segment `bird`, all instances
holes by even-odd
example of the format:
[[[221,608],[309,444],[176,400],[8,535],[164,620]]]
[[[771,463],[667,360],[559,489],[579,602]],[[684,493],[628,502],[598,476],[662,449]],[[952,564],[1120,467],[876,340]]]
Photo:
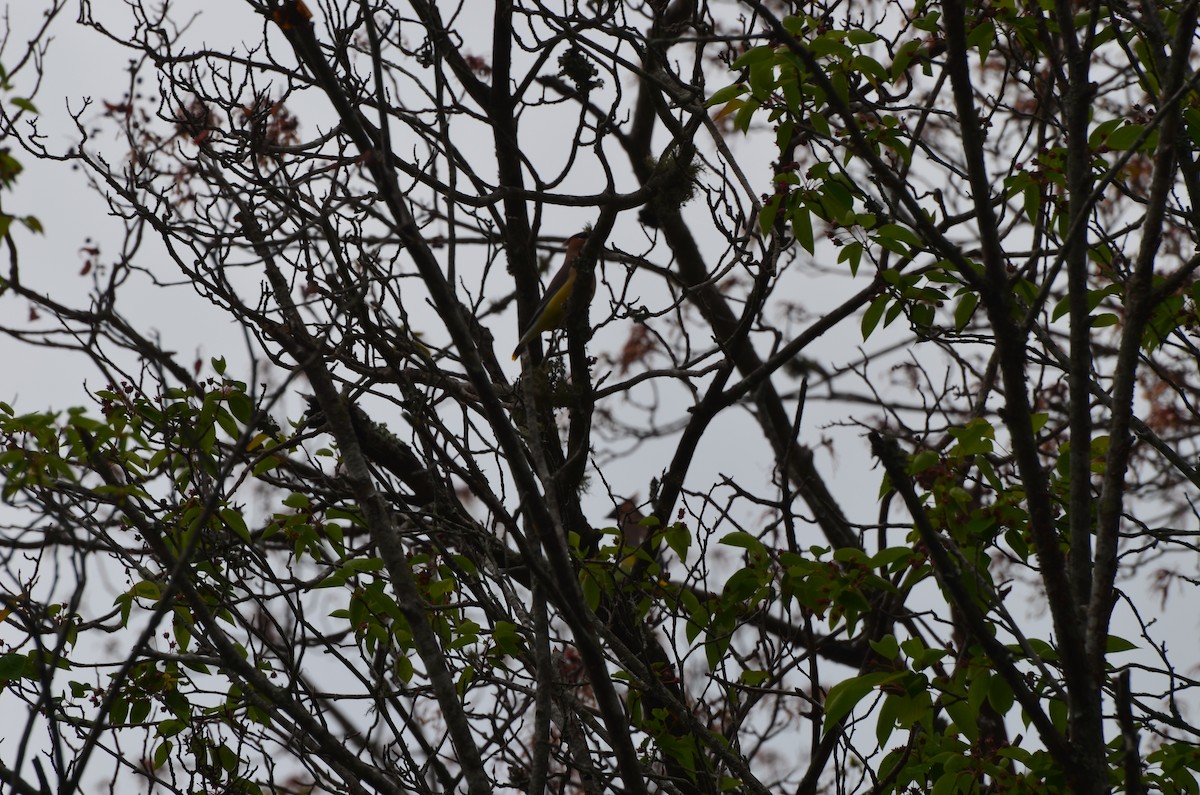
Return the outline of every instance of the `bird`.
[[[620,549],[617,567],[626,573],[649,568],[649,565],[639,566],[639,559],[653,566],[654,575],[657,579],[661,562],[656,540],[653,547],[645,547],[648,539],[658,526],[657,520],[649,519],[642,513],[635,499],[625,498],[607,518],[616,520]]]
[[[626,497],[607,518],[617,519],[617,524],[623,545],[630,548],[640,547],[648,535],[649,527],[642,523],[644,516],[635,500]]]
[[[529,342],[545,331],[561,327],[565,318],[570,299],[579,278],[576,263],[588,237],[587,231],[574,234],[567,241],[563,264],[548,285],[541,301],[533,313],[512,354],[512,360],[516,361]],[[595,273],[589,273],[583,285],[582,303],[590,302],[595,290]]]

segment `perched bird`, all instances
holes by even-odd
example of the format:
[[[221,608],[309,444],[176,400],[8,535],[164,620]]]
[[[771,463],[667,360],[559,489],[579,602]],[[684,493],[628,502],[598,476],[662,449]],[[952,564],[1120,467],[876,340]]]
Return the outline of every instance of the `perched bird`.
[[[513,352],[512,359],[516,362],[521,351],[529,342],[542,333],[562,326],[571,296],[579,280],[576,262],[588,236],[586,232],[581,232],[574,235],[567,240],[564,262],[547,287],[542,299],[521,336]],[[587,277],[581,286],[584,291],[581,295],[586,303],[590,301],[595,290],[595,278],[594,273]]]
[[[641,523],[645,517],[634,500],[628,498],[623,500],[609,516],[608,518],[617,520],[617,526],[621,534],[621,539],[624,546],[633,548],[640,547],[647,537],[649,528]]]
[[[646,568],[639,565],[639,559],[654,563],[654,571],[658,572],[661,561],[657,548],[644,550],[650,554],[650,559],[646,560],[642,549],[648,538],[657,526],[657,521],[647,521],[635,500],[626,498],[622,501],[607,518],[615,519],[619,533],[620,550],[618,567],[627,573]]]

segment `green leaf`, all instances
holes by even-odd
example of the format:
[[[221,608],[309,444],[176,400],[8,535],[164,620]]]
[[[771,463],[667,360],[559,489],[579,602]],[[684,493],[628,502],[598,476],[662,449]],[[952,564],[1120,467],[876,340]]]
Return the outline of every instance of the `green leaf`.
[[[1144,131],[1144,125],[1130,123],[1123,126],[1115,130],[1107,137],[1106,144],[1110,149],[1121,151],[1131,148]]]
[[[930,791],[931,795],[955,795],[961,792],[972,792],[978,784],[970,774],[958,772],[948,772],[939,777]]]
[[[1110,654],[1131,651],[1138,649],[1137,645],[1123,638],[1113,635],[1109,635],[1106,642],[1106,653]]]
[[[905,546],[899,546],[884,548],[870,558],[870,567],[888,567],[903,561],[906,567],[915,554],[912,548]]]
[[[718,105],[722,105],[746,92],[746,87],[741,83],[735,83],[719,90],[712,95],[707,102],[707,106],[712,107]]]
[[[754,115],[761,106],[761,102],[756,100],[750,100],[745,103],[737,112],[734,118],[733,125],[735,129],[743,133],[747,133]]]
[[[901,697],[890,693],[885,697],[876,717],[876,735],[879,746],[883,748],[892,734],[897,722],[897,708]]]
[[[996,35],[995,25],[992,20],[986,19],[975,27],[968,36],[967,41],[968,48],[979,49],[981,62],[985,61],[994,43]]]
[[[1055,303],[1051,313],[1051,320],[1055,321],[1066,315],[1070,307],[1069,296],[1065,296]]]
[[[1188,108],[1183,111],[1183,115],[1186,123],[1186,127],[1189,137],[1195,145],[1200,146],[1200,108]]]
[[[790,15],[783,18],[782,25],[787,32],[793,36],[800,36],[804,34],[807,28],[807,23],[804,17],[794,15]]]
[[[973,674],[968,687],[968,703],[972,712],[977,715],[987,698],[991,676],[991,672],[986,669],[978,668]]]
[[[809,125],[815,130],[819,137],[826,139],[832,137],[832,130],[830,124],[824,115],[815,111],[809,112],[808,121]]]
[[[727,581],[722,591],[722,597],[725,604],[738,603],[742,602],[753,597],[761,584],[761,577],[759,571],[753,568],[744,568],[735,572]]]
[[[919,237],[910,229],[890,222],[879,227],[875,232],[881,243],[885,240],[902,242],[915,248],[922,248],[922,243]]]
[[[232,773],[233,771],[237,770],[240,762],[240,757],[230,748],[225,743],[221,743],[216,750],[216,760],[222,770]]]
[[[862,45],[872,43],[880,39],[875,33],[862,28],[856,28],[847,32],[846,37],[846,41],[854,45]]]
[[[693,643],[709,621],[709,615],[707,611],[701,604],[697,596],[690,590],[684,589],[679,592],[680,603],[688,617],[685,629],[685,635],[688,643]]]
[[[908,474],[913,475],[919,474],[938,464],[941,460],[941,456],[939,452],[935,450],[925,449],[913,455],[908,465],[907,470]]]
[[[760,100],[767,100],[775,84],[775,66],[773,62],[761,62],[750,65],[748,80],[752,96]]]
[[[776,217],[783,199],[783,194],[774,194],[764,205],[760,214],[759,219],[760,230],[763,235],[768,235],[772,232]]]
[[[150,714],[152,708],[152,704],[150,700],[145,698],[140,698],[132,703],[131,708],[130,721],[132,725],[142,725],[146,721]]]
[[[995,429],[984,418],[977,418],[970,421],[963,428],[948,428],[948,434],[958,442],[951,450],[952,454],[959,457],[973,455],[986,454],[993,451],[993,442],[995,438]]]
[[[946,711],[951,717],[959,733],[972,742],[976,741],[979,735],[978,718],[978,713],[973,711],[967,701],[949,697],[943,705]]]
[[[394,670],[396,675],[399,680],[406,684],[410,682],[415,672],[412,662],[407,656],[400,655],[395,659]]]
[[[1049,716],[1056,727],[1061,731],[1065,731],[1067,727],[1069,718],[1069,709],[1068,704],[1064,700],[1057,698],[1050,698],[1047,703],[1048,711]]]
[[[745,532],[737,531],[728,534],[721,538],[719,543],[723,545],[739,548],[743,548],[757,555],[766,556],[766,547],[758,538]]]
[[[856,277],[861,261],[861,257],[864,249],[862,244],[857,241],[852,241],[843,246],[837,258],[839,263],[846,262],[849,264],[851,275]]]
[[[823,186],[821,197],[822,204],[827,210],[829,219],[842,225],[849,225],[854,223],[855,216],[853,212],[854,196],[851,190],[838,179],[830,179]]]
[[[688,551],[691,545],[692,541],[690,530],[683,524],[678,522],[669,526],[664,533],[664,538],[668,546],[682,561],[686,561]]]
[[[875,651],[885,660],[891,660],[898,656],[900,651],[898,643],[894,635],[890,634],[878,641],[870,641],[871,648]]]
[[[920,39],[910,39],[901,46],[893,60],[890,72],[891,82],[897,82],[906,72],[915,55],[922,49],[923,43]]]
[[[873,83],[884,83],[889,81],[889,72],[880,62],[869,56],[860,54],[854,57],[851,62],[851,68],[855,71],[859,72],[864,75]]]
[[[896,720],[899,727],[909,729],[919,725],[924,726],[932,725],[932,701],[927,677],[913,675],[903,685],[905,696],[896,700]]]
[[[0,656],[0,683],[4,683],[15,680],[21,677],[25,671],[28,661],[26,655],[14,653],[10,653]]]
[[[815,241],[810,212],[807,206],[798,203],[791,211],[790,216],[792,228],[798,242],[811,256],[815,251]]]
[[[132,587],[128,593],[135,598],[142,598],[157,601],[161,596],[161,589],[158,583],[147,580],[141,580]]]
[[[157,727],[157,734],[161,737],[169,737],[177,735],[186,729],[188,725],[185,721],[176,719],[167,719],[160,722]]]
[[[1049,420],[1050,417],[1048,413],[1042,412],[1038,412],[1031,414],[1031,419],[1032,429],[1034,433],[1039,433]]]
[[[383,558],[373,557],[367,558],[357,558],[343,562],[343,567],[350,572],[359,573],[372,573],[380,571],[384,568],[384,563]]]
[[[176,608],[176,613],[172,628],[176,643],[180,650],[186,651],[189,647],[192,635],[191,621],[184,607]]]
[[[594,611],[598,608],[601,600],[601,589],[600,584],[595,576],[590,576],[586,571],[581,573],[581,584],[585,601],[589,608]]]
[[[960,299],[955,309],[954,317],[956,330],[961,331],[966,327],[979,303],[979,298],[977,294],[973,292],[966,292]]]
[[[127,718],[129,710],[129,703],[124,697],[116,696],[110,701],[109,721],[112,726],[120,726],[124,724]]]
[[[251,535],[249,529],[241,512],[232,508],[223,508],[219,512],[222,519],[228,528],[243,541],[247,543],[251,543]]]
[[[14,158],[9,154],[7,149],[0,150],[0,184],[7,186],[11,185],[22,171],[23,167],[19,161]]]
[[[989,704],[1001,715],[1007,714],[1011,709],[1014,703],[1014,696],[1011,689],[1002,676],[993,676],[989,679],[987,698]]]
[[[310,503],[308,495],[298,492],[293,492],[282,501],[285,506],[298,510],[303,510],[308,508]]]
[[[737,70],[773,59],[775,52],[774,47],[769,45],[761,45],[752,48],[743,54],[731,64],[731,70]]]
[[[754,670],[743,670],[739,676],[739,680],[748,686],[755,687],[759,686],[771,678],[772,674],[768,671]]]
[[[731,639],[729,635],[720,635],[715,637],[710,637],[704,644],[704,648],[706,656],[706,660],[710,670],[719,670],[721,662],[725,657]]]
[[[1041,217],[1041,209],[1043,204],[1040,186],[1036,183],[1031,181],[1024,189],[1024,206],[1027,216],[1030,221],[1035,222]]]
[[[841,31],[830,31],[825,34],[811,40],[809,45],[810,51],[814,56],[821,58],[832,56],[839,59],[845,59],[850,57],[851,51],[840,39],[836,34]],[[835,71],[829,75],[832,80],[841,74]]]
[[[165,740],[157,746],[153,753],[153,766],[155,769],[160,768],[166,763],[167,759],[171,752],[173,745],[170,741]]]
[[[895,680],[904,673],[881,672],[850,678],[839,682],[829,689],[824,706],[825,717],[822,734],[826,734],[840,723],[857,705],[865,697],[878,685]]]
[[[861,324],[862,334],[864,341],[868,339],[878,324],[892,297],[886,293],[883,293],[875,298],[864,313]]]
[[[1122,118],[1114,118],[1096,125],[1089,135],[1088,142],[1090,148],[1095,149],[1104,144],[1107,138],[1122,122]]]

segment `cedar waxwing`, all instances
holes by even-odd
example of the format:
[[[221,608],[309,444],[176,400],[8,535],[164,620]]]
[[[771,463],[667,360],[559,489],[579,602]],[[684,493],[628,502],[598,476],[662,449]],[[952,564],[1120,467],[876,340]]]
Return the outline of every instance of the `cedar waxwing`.
[[[634,499],[624,499],[608,517],[617,520],[617,526],[620,531],[623,546],[635,548],[640,547],[648,535],[649,527],[640,523],[645,518]]]
[[[619,567],[622,571],[629,572],[634,571],[642,554],[641,549],[657,522],[643,523],[645,517],[633,499],[624,499],[608,518],[617,520],[617,525],[619,532],[619,542],[622,549],[619,560]],[[649,550],[653,562],[661,563],[657,550]]]
[[[533,339],[545,331],[561,327],[564,320],[570,299],[576,285],[577,270],[575,263],[587,239],[587,232],[579,232],[568,239],[563,264],[550,282],[528,325],[522,334],[513,352],[512,359],[516,362],[522,349]],[[585,292],[581,294],[585,303],[590,302],[595,290],[595,276],[592,272],[583,287]]]

